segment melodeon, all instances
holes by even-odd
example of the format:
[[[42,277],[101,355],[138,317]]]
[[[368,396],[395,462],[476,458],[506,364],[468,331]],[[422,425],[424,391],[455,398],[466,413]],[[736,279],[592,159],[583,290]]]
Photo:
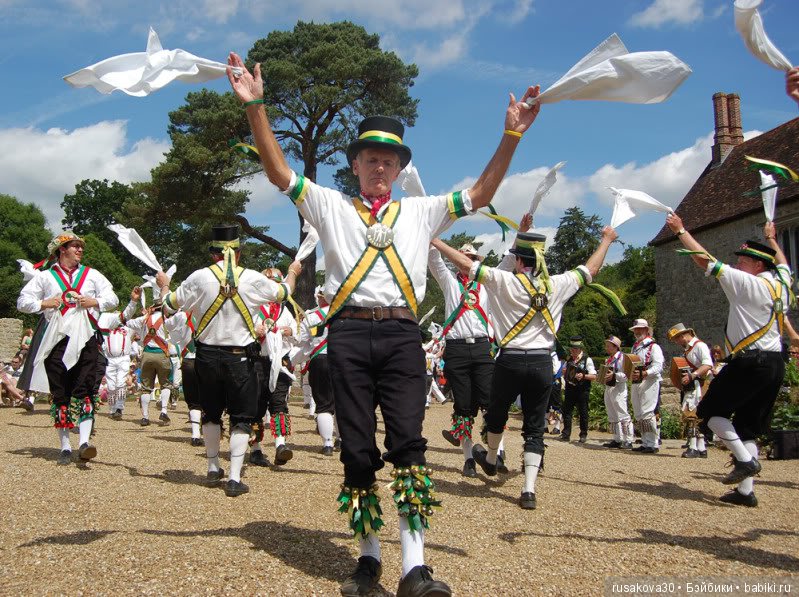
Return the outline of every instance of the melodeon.
[[[606,378],[609,371],[614,371],[614,368],[612,366],[602,362],[597,372],[596,382],[604,386],[615,386],[615,376],[611,378],[611,382],[606,383]]]
[[[581,382],[575,379],[578,373],[586,373],[586,370],[582,367],[577,366],[572,360],[566,362],[565,379],[568,384],[575,385]]]
[[[682,376],[687,373],[692,373],[693,368],[685,357],[678,357],[676,356],[672,358],[670,370],[670,379],[674,387],[683,390],[688,389],[694,384],[690,383],[688,386],[684,386],[682,382]]]
[[[633,375],[634,371],[642,371],[645,367],[641,358],[634,354],[628,354],[626,353],[622,355],[622,369],[626,376],[633,383],[641,383],[642,379],[640,376],[637,381],[633,379]]]

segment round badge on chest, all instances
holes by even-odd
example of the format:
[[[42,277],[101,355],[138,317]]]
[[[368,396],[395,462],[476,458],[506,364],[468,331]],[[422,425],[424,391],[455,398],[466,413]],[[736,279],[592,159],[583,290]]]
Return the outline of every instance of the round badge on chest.
[[[478,302],[478,297],[475,291],[469,291],[466,295],[464,301],[465,306],[469,309],[473,309]]]
[[[367,242],[373,247],[382,250],[392,245],[394,238],[394,230],[383,224],[378,222],[368,227],[366,234]]]
[[[537,293],[533,295],[531,304],[535,309],[540,310],[546,308],[548,304],[548,298],[546,294],[541,293]]]
[[[74,307],[77,305],[78,297],[78,293],[72,290],[62,293],[62,301],[66,306],[70,307]]]

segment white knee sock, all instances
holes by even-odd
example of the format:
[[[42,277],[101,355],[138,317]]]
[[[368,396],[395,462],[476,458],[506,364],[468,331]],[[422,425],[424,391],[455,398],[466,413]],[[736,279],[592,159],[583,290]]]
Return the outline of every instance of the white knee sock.
[[[87,419],[80,422],[79,425],[79,446],[89,442],[91,432],[93,423],[93,419]]]
[[[461,440],[461,446],[464,458],[466,460],[473,458],[472,450],[473,446],[473,442],[469,437],[463,436]]]
[[[752,493],[754,484],[754,477],[748,477],[738,484],[737,488],[740,493],[746,495]],[[756,441],[748,440],[743,444],[752,458],[757,459],[758,457],[758,447]]]
[[[706,451],[706,444],[704,435],[700,435],[696,438],[697,450],[701,452]]]
[[[697,438],[693,435],[689,440],[688,444],[689,442],[688,448],[691,450],[697,450]]]
[[[709,419],[707,425],[725,444],[739,462],[747,462],[751,460],[752,456],[741,441],[730,420],[722,417],[714,416]]]
[[[649,447],[656,448],[658,447],[658,437],[657,432],[647,431],[642,433],[642,444]]]
[[[124,412],[124,409],[127,392],[126,388],[122,387],[124,388],[119,389],[117,396],[116,409],[120,410],[120,411]]]
[[[163,389],[161,392],[161,412],[166,414],[169,401],[171,393],[171,389]]]
[[[399,516],[400,540],[402,552],[402,578],[404,578],[413,568],[424,564],[424,529],[423,527],[413,533],[410,529],[407,518]]]
[[[277,448],[282,445],[285,445],[286,441],[285,436],[279,435],[281,436],[276,437],[275,440],[275,448]]]
[[[57,431],[61,446],[61,450],[64,451],[64,450],[71,451],[70,436],[70,430],[66,428],[58,428]]]
[[[525,478],[523,492],[528,492],[535,493],[535,485],[537,478],[542,457],[540,454],[529,452],[524,452],[524,470]]]
[[[142,412],[142,416],[145,420],[149,418],[148,412],[151,395],[149,394],[142,394],[140,399],[140,403]]]
[[[504,431],[500,439],[500,442],[498,448],[498,452],[504,452]]]
[[[214,423],[207,423],[202,426],[208,462],[208,472],[215,472],[219,470],[219,455],[221,439],[221,425]]]
[[[229,479],[235,481],[240,481],[242,467],[248,444],[249,434],[235,428],[230,435],[230,468]]]
[[[490,464],[496,464],[497,454],[502,443],[503,437],[502,433],[497,434],[489,431],[487,434],[487,450],[486,461]]]
[[[191,428],[192,438],[201,438],[201,411],[197,409],[193,409],[189,411],[189,417],[191,424]]]
[[[324,446],[333,446],[333,432],[334,426],[333,419],[333,415],[329,413],[321,413],[316,415],[317,419],[317,426],[319,435],[322,437]]]
[[[316,412],[316,405],[315,400],[311,396],[309,407],[309,415],[313,416]]]
[[[378,535],[371,533],[366,538],[360,537],[359,541],[360,553],[360,557],[370,556],[381,562],[381,550]]]

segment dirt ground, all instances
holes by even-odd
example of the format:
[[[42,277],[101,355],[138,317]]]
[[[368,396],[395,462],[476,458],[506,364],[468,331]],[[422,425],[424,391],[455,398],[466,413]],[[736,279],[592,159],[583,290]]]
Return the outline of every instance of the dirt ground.
[[[185,404],[180,404],[169,426],[139,427],[140,412],[130,401],[123,421],[112,421],[105,412],[97,418],[97,458],[85,465],[56,466],[57,439],[43,403],[31,414],[11,408],[0,409],[0,480],[7,489],[0,538],[0,594],[209,594],[338,595],[338,585],[356,565],[357,549],[335,504],[342,471],[337,457],[324,457],[314,424],[300,403],[292,403],[295,458],[279,470],[248,467],[244,478],[252,492],[234,499],[202,485],[206,469],[203,448],[191,448]],[[766,461],[755,486],[760,505],[754,509],[725,505],[716,499],[727,490],[721,483],[729,453],[712,447],[707,460],[681,459],[681,440],[668,440],[658,455],[642,455],[601,448],[608,436],[594,432],[586,445],[548,440],[544,471],[537,484],[538,510],[525,512],[516,505],[521,486],[519,417],[511,417],[506,442],[511,473],[502,484],[461,477],[462,454],[443,440],[440,430],[449,425],[450,405],[432,405],[425,422],[429,462],[444,507],[432,517],[426,540],[426,558],[438,578],[448,582],[456,595],[605,595],[609,577],[665,577],[682,582],[732,576],[754,580],[778,577],[799,591],[799,461]],[[394,594],[401,570],[397,520],[387,488],[382,494],[386,526],[382,534],[383,568],[380,594]],[[390,466],[378,473],[381,486],[390,483]]]

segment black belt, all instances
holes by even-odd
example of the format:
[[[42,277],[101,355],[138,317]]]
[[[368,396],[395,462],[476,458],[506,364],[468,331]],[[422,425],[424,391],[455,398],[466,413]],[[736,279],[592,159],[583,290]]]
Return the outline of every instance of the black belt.
[[[500,355],[504,354],[513,355],[524,355],[537,356],[542,355],[547,356],[551,356],[552,350],[547,348],[526,349],[520,349],[512,348],[508,349],[502,348],[500,350]]]
[[[362,307],[350,306],[344,306],[335,317],[345,318],[364,319],[376,321],[389,320],[407,320],[415,322],[417,321],[416,317],[411,310],[405,307],[393,306]]]
[[[728,362],[730,362],[736,359],[745,358],[749,358],[756,357],[760,355],[778,355],[782,356],[782,351],[768,351],[760,349],[746,349],[748,350],[743,350],[730,356]]]
[[[466,344],[471,344],[484,343],[490,341],[486,335],[481,337],[470,338],[454,339],[446,339],[446,344],[459,344],[457,345]]]
[[[210,349],[217,350],[230,353],[231,354],[248,354],[248,348],[256,344],[254,343],[244,347],[236,346],[226,346],[214,345],[206,344],[195,340],[196,349]]]

